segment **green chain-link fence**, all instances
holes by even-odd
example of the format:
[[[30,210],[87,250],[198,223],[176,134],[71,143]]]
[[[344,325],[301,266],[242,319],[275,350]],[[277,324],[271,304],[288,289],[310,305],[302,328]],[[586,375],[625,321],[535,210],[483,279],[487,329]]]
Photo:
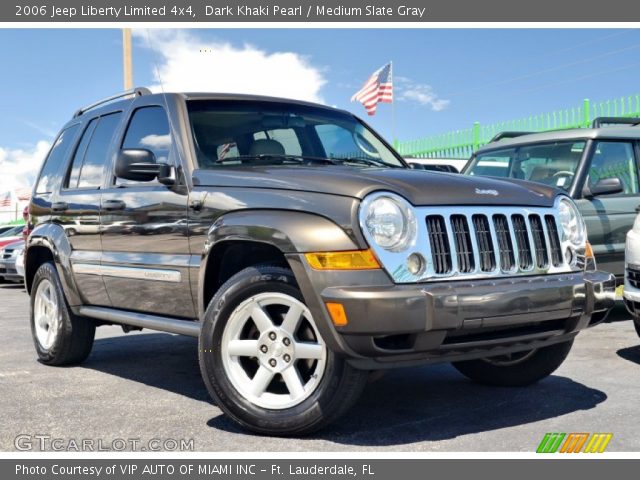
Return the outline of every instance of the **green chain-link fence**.
[[[502,131],[544,131],[574,128],[588,128],[595,117],[606,116],[632,117],[640,115],[640,93],[626,97],[598,102],[592,102],[588,99],[584,99],[581,106],[526,117],[514,120],[499,122],[488,125],[483,125],[476,121],[471,128],[453,131],[437,135],[425,137],[413,140],[395,142],[396,148],[403,156],[425,158],[469,158],[473,152],[490,141],[493,136]]]

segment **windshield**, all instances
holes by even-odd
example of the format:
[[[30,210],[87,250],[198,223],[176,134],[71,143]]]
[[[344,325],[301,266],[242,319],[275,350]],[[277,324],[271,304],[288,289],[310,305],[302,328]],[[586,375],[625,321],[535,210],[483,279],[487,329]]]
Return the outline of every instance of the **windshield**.
[[[481,153],[473,158],[463,173],[467,175],[475,175],[514,178],[532,181],[561,188],[566,190],[571,186],[577,168],[585,148],[585,141],[568,141],[542,144],[524,145]]]
[[[205,169],[221,167],[263,164],[275,165],[282,164],[309,164],[390,167],[405,167],[401,160],[370,130],[354,117],[343,112],[303,105],[268,102],[228,101],[214,101],[198,100],[188,102],[188,109],[199,167]]]
[[[10,229],[0,234],[0,237],[8,237],[20,235],[24,227],[24,225],[18,225],[20,226],[13,227]]]

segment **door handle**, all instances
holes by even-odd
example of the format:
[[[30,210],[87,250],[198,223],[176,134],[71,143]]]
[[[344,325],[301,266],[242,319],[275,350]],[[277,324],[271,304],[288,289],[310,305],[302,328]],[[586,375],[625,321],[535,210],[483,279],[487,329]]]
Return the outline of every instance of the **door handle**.
[[[68,204],[65,202],[56,202],[52,203],[51,208],[52,212],[65,212],[68,208]]]
[[[108,211],[121,210],[125,209],[126,205],[124,201],[118,200],[106,200],[103,205],[103,209]]]

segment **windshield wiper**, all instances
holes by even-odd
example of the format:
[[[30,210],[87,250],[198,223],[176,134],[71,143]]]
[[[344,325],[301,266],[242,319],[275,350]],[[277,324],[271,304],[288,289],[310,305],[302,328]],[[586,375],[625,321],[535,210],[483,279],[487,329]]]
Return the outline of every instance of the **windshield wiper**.
[[[300,155],[276,154],[261,154],[257,155],[244,155],[232,157],[228,157],[216,160],[215,163],[219,164],[222,163],[238,161],[242,162],[255,160],[259,161],[264,160],[279,160],[292,161],[299,164],[310,163],[320,163],[336,165],[340,164],[341,162],[332,159],[321,157],[304,156]]]
[[[349,157],[339,160],[343,163],[354,163],[366,165],[370,165],[388,167],[392,166],[383,161],[370,158]]]

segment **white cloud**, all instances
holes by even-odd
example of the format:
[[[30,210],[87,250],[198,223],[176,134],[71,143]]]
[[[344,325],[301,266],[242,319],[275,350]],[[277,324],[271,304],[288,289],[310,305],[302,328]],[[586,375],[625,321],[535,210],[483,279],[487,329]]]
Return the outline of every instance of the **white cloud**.
[[[398,93],[398,99],[402,101],[416,102],[421,105],[428,107],[432,110],[437,112],[443,110],[449,106],[450,100],[440,98],[429,84],[417,83],[406,77],[396,77]]]
[[[50,142],[41,140],[31,147],[22,149],[8,149],[0,147],[0,171],[2,174],[0,177],[0,192],[11,190],[21,187],[32,187],[40,167],[50,147]]]
[[[142,46],[153,50],[158,63],[153,75],[157,83],[151,90],[160,91],[160,83],[165,92],[188,91],[201,91],[258,94],[284,97],[323,103],[320,90],[326,82],[320,69],[312,65],[306,57],[294,52],[269,52],[252,45],[237,46],[227,42],[221,41],[211,43],[184,31],[151,29],[133,31]]]

